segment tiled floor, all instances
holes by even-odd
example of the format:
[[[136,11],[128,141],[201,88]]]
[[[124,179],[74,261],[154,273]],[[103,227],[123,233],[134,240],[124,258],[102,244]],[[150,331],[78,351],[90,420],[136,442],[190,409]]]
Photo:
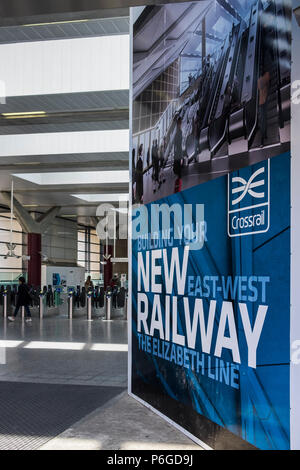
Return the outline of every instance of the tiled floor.
[[[5,390],[11,386],[14,391],[14,385],[7,382],[17,382],[16,387],[22,390],[22,383],[26,382],[34,394],[38,392],[39,386],[34,387],[35,384],[86,385],[103,392],[107,403],[86,416],[62,434],[52,438],[43,448],[52,450],[63,449],[127,449],[201,449],[196,444],[168,424],[161,418],[127,395],[127,322],[122,320],[107,322],[98,319],[90,322],[83,318],[77,318],[70,321],[62,316],[51,316],[41,321],[34,319],[32,324],[27,324],[19,318],[14,324],[0,319],[0,390],[2,390],[2,401],[6,404]],[[19,442],[23,445],[28,437],[19,432],[17,442],[10,432],[3,431],[3,448],[18,449]],[[29,438],[27,448],[42,446],[42,441],[32,443]],[[30,410],[34,404],[34,396],[25,410]],[[114,390],[125,390],[122,394],[115,395]],[[29,423],[35,421],[28,416]],[[31,392],[26,400],[31,400]],[[12,410],[16,409],[12,402]]]
[[[127,322],[120,320],[116,320],[112,322],[104,322],[100,320],[89,322],[84,319],[73,319],[73,321],[57,316],[46,318],[41,322],[36,319],[30,324],[25,323],[19,318],[14,324],[2,320],[0,324],[0,362],[6,362],[0,365],[0,381],[37,382],[82,385],[121,386],[127,387]]]

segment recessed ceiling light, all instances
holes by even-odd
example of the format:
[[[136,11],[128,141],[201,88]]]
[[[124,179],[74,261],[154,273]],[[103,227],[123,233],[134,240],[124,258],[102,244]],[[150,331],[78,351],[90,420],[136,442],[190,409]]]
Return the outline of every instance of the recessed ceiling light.
[[[7,113],[1,113],[1,117],[2,116],[7,119],[22,119],[29,118],[46,117],[47,115],[48,114],[44,111],[34,111],[32,112],[27,112]]]
[[[47,22],[43,23],[25,24],[21,26],[28,27],[39,26],[56,25],[61,24],[76,23],[80,23],[89,21],[89,19],[82,19],[78,20],[67,20],[63,21]]]
[[[129,195],[125,193],[115,193],[113,194],[74,194],[70,195],[72,196],[87,202],[104,202],[123,201],[128,201],[129,199]]]
[[[119,171],[95,171],[77,172],[73,172],[29,173],[15,173],[14,176],[38,185],[74,185],[105,184],[112,184],[129,183],[129,170],[121,170]]]
[[[34,166],[42,164],[39,162],[30,162],[24,161],[26,162],[19,162],[13,163],[13,166],[31,166],[35,165]]]

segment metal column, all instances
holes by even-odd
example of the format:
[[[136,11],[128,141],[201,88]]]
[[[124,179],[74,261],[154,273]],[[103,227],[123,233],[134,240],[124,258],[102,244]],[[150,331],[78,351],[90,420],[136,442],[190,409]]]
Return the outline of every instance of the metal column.
[[[109,294],[107,294],[106,297],[106,315],[105,320],[107,321],[111,321],[111,317],[112,301],[112,296]]]
[[[71,319],[72,319],[73,315],[73,290],[69,290],[68,295],[68,318]]]
[[[3,295],[3,314],[4,318],[7,318],[7,290],[4,290]]]
[[[87,294],[87,319],[88,321],[92,321],[92,291],[89,291]]]
[[[43,319],[44,313],[44,297],[43,293],[40,293],[39,298],[39,315],[40,319]]]

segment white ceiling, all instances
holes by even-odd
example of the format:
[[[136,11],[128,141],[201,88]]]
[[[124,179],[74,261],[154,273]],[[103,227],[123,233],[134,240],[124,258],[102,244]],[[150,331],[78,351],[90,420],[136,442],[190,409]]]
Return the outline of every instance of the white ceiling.
[[[0,191],[8,191],[13,175],[16,198],[28,209],[45,211],[56,204],[62,207],[60,214],[75,218],[79,216],[89,224],[96,213],[100,195],[105,195],[105,199],[115,201],[115,193],[128,196],[128,152],[129,138],[128,133],[129,93],[128,89],[129,63],[129,17],[118,18],[109,18],[53,25],[0,27],[0,56],[2,64],[0,78],[10,81],[7,91],[13,96],[6,97],[6,104],[0,104],[0,113],[29,113],[35,111],[45,111],[46,117],[37,119],[6,119],[0,115]],[[76,54],[77,44],[84,44],[80,53]],[[0,206],[5,205],[4,198],[0,194]],[[115,175],[108,180],[108,171]],[[24,53],[24,59],[19,54],[18,49]],[[47,181],[47,173],[57,175],[49,177]],[[43,50],[45,57],[40,56]],[[83,115],[87,112],[87,120]]]

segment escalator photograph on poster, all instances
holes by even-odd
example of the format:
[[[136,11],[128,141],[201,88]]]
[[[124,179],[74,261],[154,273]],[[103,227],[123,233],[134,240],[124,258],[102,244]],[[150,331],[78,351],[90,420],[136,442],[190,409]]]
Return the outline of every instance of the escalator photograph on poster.
[[[203,0],[203,1],[146,7],[133,23],[133,78],[132,132],[133,202],[147,203],[271,157],[290,150],[290,73],[291,15],[290,0],[263,1],[245,0]]]

